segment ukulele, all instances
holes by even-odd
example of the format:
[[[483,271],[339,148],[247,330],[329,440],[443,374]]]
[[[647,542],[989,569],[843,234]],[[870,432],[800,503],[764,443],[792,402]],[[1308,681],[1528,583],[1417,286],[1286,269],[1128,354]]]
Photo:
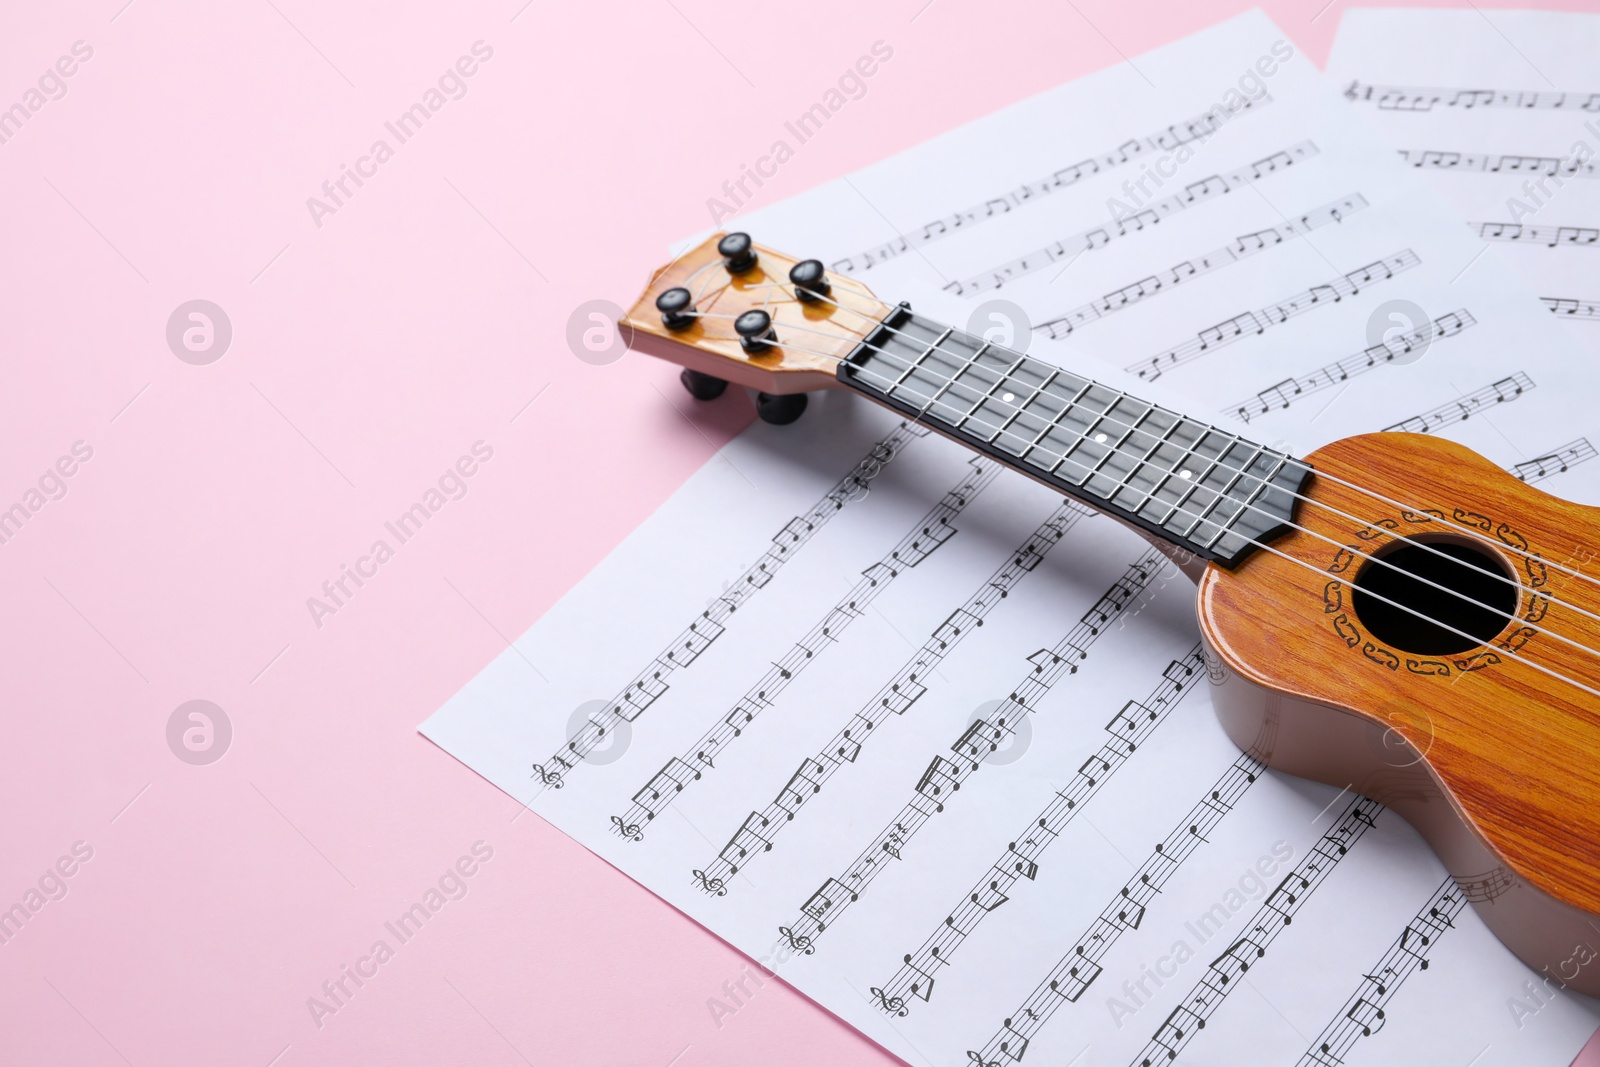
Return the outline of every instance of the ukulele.
[[[1600,582],[1582,572],[1600,540],[1600,510],[1563,501],[1527,485],[1465,447],[1424,434],[1384,432],[1346,438],[1298,459],[1077,375],[877,299],[863,284],[731,234],[714,235],[662,269],[620,324],[630,347],[683,366],[682,382],[697,399],[714,399],[732,382],[756,389],[759,417],[781,425],[801,416],[809,390],[849,389],[1124,523],[1155,544],[1198,582],[1197,613],[1217,715],[1232,741],[1270,767],[1366,795],[1395,810],[1423,835],[1490,929],[1523,961],[1565,987],[1600,994],[1600,798]]]

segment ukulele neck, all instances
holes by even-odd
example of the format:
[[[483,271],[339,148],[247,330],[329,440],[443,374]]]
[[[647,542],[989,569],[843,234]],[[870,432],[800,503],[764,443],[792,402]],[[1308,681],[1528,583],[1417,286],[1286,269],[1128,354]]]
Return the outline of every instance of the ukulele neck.
[[[837,367],[841,384],[1069,496],[1130,523],[1192,554],[1231,569],[1257,547],[1289,531],[1300,491],[1311,470],[1304,462],[1067,371],[918,315],[901,304]]]

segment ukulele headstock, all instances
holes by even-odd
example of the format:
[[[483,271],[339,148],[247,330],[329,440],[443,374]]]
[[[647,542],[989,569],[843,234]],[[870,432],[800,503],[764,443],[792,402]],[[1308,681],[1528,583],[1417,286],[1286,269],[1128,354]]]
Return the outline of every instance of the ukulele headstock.
[[[802,261],[751,242],[747,234],[718,232],[656,272],[642,295],[625,313],[622,323],[631,347],[696,372],[778,396],[836,387],[835,368],[892,310],[855,279],[827,272],[817,260]]]

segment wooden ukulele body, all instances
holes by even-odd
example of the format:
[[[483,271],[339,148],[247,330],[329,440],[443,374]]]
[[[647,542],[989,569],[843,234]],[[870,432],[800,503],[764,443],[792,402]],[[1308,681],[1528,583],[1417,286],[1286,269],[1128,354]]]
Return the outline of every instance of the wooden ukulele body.
[[[1521,959],[1562,985],[1600,997],[1600,699],[1560,678],[1600,689],[1600,658],[1553,635],[1600,650],[1600,604],[1600,586],[1579,575],[1600,545],[1600,509],[1571,504],[1524,484],[1461,445],[1424,435],[1385,433],[1342,439],[1307,457],[1316,470],[1295,520],[1302,527],[1257,552],[1232,571],[1209,565],[1201,578],[1198,611],[1218,715],[1233,741],[1272,767],[1371,797],[1394,809],[1423,835],[1488,925]],[[1513,618],[1481,644],[1451,653],[1410,651],[1394,639],[1393,627],[1369,626],[1357,609],[1357,591],[1370,557],[1405,547],[1405,539],[1445,545],[1473,545],[1516,582]]]

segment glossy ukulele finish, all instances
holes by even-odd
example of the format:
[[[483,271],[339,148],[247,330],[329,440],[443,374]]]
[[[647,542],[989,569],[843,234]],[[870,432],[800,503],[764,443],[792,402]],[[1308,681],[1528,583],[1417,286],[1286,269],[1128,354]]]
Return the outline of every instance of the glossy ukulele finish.
[[[1305,495],[1366,521],[1357,523],[1321,507],[1302,506],[1296,520],[1310,532],[1291,532],[1272,547],[1316,567],[1316,572],[1274,554],[1258,553],[1233,572],[1208,566],[1200,581],[1199,618],[1204,641],[1227,668],[1213,701],[1228,735],[1272,767],[1371,796],[1397,811],[1422,833],[1493,931],[1528,964],[1589,995],[1600,995],[1600,966],[1580,966],[1600,927],[1600,698],[1538,670],[1533,663],[1599,689],[1596,657],[1551,636],[1558,633],[1591,648],[1600,647],[1600,623],[1582,612],[1600,613],[1600,587],[1553,564],[1582,571],[1600,543],[1600,510],[1561,500],[1523,483],[1463,446],[1427,435],[1386,433],[1342,439],[1305,457],[1318,470],[1412,507],[1395,506],[1314,475]],[[1407,652],[1371,632],[1352,610],[1352,580],[1367,562],[1359,557],[1412,538],[1457,545],[1470,539],[1441,520],[1480,531],[1501,569],[1517,580],[1513,613],[1485,643],[1450,654]]]
[[[751,244],[746,236],[718,234],[662,270],[623,321],[633,347],[686,366],[685,383],[696,396],[715,395],[728,380],[761,390],[758,407],[769,422],[793,421],[800,409],[781,398],[823,388],[850,388],[1050,486],[1102,509],[1166,550],[1199,580],[1198,612],[1219,719],[1236,743],[1272,767],[1372,797],[1397,811],[1421,832],[1490,928],[1526,963],[1573,989],[1600,996],[1600,879],[1600,653],[1600,585],[1582,572],[1600,547],[1600,510],[1570,503],[1530,487],[1462,446],[1426,435],[1382,432],[1337,441],[1298,461],[878,301],[859,283]]]

